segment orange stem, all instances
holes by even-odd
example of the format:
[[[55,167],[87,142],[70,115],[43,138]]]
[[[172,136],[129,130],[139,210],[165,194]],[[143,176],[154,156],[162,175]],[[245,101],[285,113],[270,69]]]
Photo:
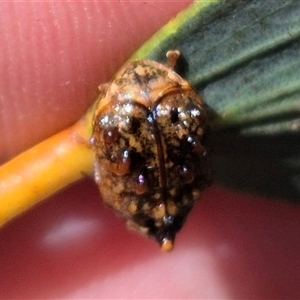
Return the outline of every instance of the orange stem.
[[[67,129],[53,136],[21,154],[0,167],[0,227],[10,220],[46,198],[72,183],[88,175],[91,175],[93,171],[93,152],[89,146],[89,139],[91,135],[91,128],[93,109],[90,109],[85,116],[74,125]]]

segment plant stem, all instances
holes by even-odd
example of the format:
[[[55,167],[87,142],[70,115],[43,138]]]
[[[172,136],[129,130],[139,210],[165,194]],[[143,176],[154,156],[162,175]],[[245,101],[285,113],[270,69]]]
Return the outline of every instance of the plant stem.
[[[93,109],[90,109],[85,116],[74,125],[51,137],[26,151],[0,167],[0,227],[10,220],[51,195],[82,178],[92,174],[93,170],[93,152],[89,145],[89,139],[91,135],[91,126]]]

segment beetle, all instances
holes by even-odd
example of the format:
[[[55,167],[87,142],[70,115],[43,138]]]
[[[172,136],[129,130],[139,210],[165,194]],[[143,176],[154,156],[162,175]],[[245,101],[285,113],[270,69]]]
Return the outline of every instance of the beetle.
[[[203,100],[189,83],[175,72],[174,68],[180,55],[178,50],[167,51],[167,66],[153,60],[141,60],[130,62],[121,68],[114,77],[111,83],[100,86],[101,98],[96,108],[93,123],[92,146],[95,152],[95,179],[105,204],[112,208],[127,221],[128,227],[157,240],[163,251],[169,251],[173,249],[176,234],[182,227],[189,213],[203,190],[210,181],[210,171],[207,152],[203,144],[203,139],[207,126],[207,116]]]

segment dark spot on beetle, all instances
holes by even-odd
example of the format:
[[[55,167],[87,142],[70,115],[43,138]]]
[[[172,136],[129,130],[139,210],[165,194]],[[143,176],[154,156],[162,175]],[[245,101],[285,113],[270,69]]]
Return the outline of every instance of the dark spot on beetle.
[[[108,127],[103,130],[103,138],[106,145],[110,145],[114,143],[118,140],[119,136],[119,132],[117,127]]]
[[[132,117],[131,120],[131,132],[132,134],[136,134],[139,131],[141,124],[140,120],[138,118]]]
[[[200,140],[198,136],[193,135],[189,135],[187,138],[187,142],[191,145],[193,153],[199,155],[203,155],[205,151],[204,147],[202,145]]]
[[[130,155],[132,164],[132,170],[138,170],[142,168],[145,168],[146,170],[145,163],[146,159],[139,153],[135,151],[132,151]]]
[[[171,108],[170,114],[171,122],[174,123],[178,122],[179,119],[178,110],[177,108]]]
[[[190,184],[194,181],[195,175],[195,174],[192,168],[189,164],[185,163],[181,165],[181,169],[180,176],[182,179],[186,184]]]

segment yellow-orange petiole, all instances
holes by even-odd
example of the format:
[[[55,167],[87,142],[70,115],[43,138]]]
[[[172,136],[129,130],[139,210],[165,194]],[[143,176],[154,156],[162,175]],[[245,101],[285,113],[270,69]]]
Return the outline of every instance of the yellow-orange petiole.
[[[76,124],[65,130],[51,137],[26,151],[0,167],[0,226],[6,223],[10,220],[51,195],[72,183],[88,175],[91,175],[93,171],[93,152],[89,146],[89,141],[91,134],[93,107]]]

